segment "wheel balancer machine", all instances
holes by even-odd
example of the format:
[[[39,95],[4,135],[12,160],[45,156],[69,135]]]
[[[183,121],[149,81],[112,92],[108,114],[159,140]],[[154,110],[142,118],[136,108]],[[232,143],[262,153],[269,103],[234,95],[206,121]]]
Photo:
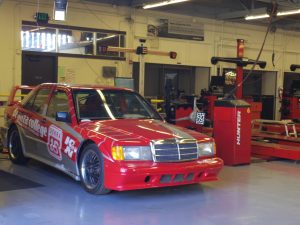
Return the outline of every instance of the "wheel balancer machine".
[[[213,132],[217,148],[217,155],[223,159],[225,165],[233,165],[248,164],[250,163],[251,147],[251,120],[250,105],[246,102],[242,100],[243,67],[250,65],[256,64],[263,68],[266,66],[266,62],[251,60],[243,58],[244,46],[244,40],[238,38],[237,43],[237,58],[212,57],[211,61],[214,65],[220,62],[232,63],[237,65],[236,74],[236,84],[235,93],[236,99],[229,99],[217,100],[215,101],[214,116],[214,128]]]

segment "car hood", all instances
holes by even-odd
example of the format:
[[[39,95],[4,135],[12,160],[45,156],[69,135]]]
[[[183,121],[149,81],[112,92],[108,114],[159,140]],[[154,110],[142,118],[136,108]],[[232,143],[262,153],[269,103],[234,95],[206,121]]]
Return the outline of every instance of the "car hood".
[[[100,135],[118,142],[144,142],[148,143],[152,140],[171,139],[195,139],[201,141],[209,141],[213,139],[203,134],[167,123],[163,121],[157,120],[149,120],[127,119],[121,120],[95,121],[87,122],[83,122],[79,125],[85,130],[84,134],[91,134],[91,133]]]

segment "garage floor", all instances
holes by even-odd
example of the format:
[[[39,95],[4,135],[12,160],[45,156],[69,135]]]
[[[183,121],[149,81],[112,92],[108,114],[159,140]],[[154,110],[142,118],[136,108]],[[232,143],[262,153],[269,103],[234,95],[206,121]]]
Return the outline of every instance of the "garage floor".
[[[63,174],[32,160],[27,167],[13,165],[5,159],[0,159],[0,170],[8,172],[30,180],[39,185],[32,188],[0,192],[0,225],[56,225],[60,224],[69,225],[83,224],[112,225],[171,225],[175,224],[186,225],[200,224],[205,225],[253,225],[265,224],[280,225],[300,225],[300,164],[289,161],[256,162],[249,166],[225,167],[220,176],[220,181],[202,184],[179,187],[122,192],[114,192],[105,196],[94,196],[87,193],[81,188],[79,184]]]

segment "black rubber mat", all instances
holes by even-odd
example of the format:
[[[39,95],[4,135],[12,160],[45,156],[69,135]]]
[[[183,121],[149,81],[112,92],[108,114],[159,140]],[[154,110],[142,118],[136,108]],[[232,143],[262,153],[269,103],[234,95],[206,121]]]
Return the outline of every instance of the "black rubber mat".
[[[10,173],[0,170],[0,192],[7,191],[23,189],[32,188],[41,187],[44,186],[40,184],[26,179]]]

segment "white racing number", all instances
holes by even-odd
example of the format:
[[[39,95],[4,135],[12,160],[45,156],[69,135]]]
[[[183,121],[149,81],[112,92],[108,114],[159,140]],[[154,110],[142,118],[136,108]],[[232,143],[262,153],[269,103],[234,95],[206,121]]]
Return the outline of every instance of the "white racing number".
[[[61,154],[62,141],[63,133],[61,129],[53,125],[52,124],[49,128],[48,133],[48,140],[47,147],[48,145],[48,150],[51,156],[52,156],[58,160],[62,160],[62,152]]]

